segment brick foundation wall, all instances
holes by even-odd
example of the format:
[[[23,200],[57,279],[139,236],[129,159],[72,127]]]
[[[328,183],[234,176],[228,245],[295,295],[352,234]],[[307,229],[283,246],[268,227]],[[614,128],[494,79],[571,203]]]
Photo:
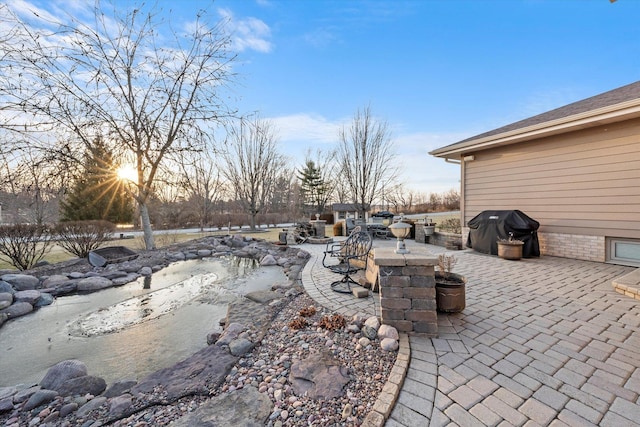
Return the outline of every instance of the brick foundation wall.
[[[562,257],[589,261],[602,262],[606,262],[606,244],[604,236],[592,236],[552,233],[538,233],[541,254],[544,255]]]
[[[582,260],[598,262],[606,262],[606,240],[604,236],[594,236],[554,233],[538,233],[541,255],[554,256]],[[470,229],[466,226],[463,230],[463,236],[465,244]]]

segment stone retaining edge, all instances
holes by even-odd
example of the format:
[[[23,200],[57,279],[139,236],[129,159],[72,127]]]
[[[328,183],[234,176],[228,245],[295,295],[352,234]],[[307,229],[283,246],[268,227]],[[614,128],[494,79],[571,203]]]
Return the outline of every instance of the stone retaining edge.
[[[407,373],[410,360],[410,349],[409,338],[406,333],[399,334],[399,346],[396,360],[388,378],[370,413],[365,418],[361,427],[383,427],[391,413],[400,393]]]
[[[640,268],[639,268],[625,275],[624,275],[617,278],[612,281],[612,285],[615,291],[626,296],[633,298],[640,301]]]

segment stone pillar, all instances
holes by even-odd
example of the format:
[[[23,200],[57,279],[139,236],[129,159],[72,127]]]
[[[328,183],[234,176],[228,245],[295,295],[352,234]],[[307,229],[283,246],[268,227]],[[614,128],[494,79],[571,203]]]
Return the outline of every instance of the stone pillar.
[[[422,224],[417,223],[415,227],[415,239],[417,243],[427,243],[427,241],[425,233],[423,224]]]
[[[425,249],[412,249],[410,254],[396,254],[393,248],[375,248],[374,253],[374,263],[379,268],[378,277],[380,288],[380,299],[382,323],[395,327],[398,331],[419,333],[434,337],[438,335],[437,321],[435,280],[434,275],[437,258]]]

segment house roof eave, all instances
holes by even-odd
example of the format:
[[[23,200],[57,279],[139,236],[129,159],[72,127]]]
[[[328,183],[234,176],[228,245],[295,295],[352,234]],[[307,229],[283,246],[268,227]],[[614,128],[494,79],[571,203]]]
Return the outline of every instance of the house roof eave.
[[[593,127],[605,124],[618,122],[634,118],[640,117],[640,98],[585,112],[498,134],[492,135],[482,138],[472,139],[433,150],[429,154],[439,158],[460,160],[463,154],[487,149],[569,132]]]

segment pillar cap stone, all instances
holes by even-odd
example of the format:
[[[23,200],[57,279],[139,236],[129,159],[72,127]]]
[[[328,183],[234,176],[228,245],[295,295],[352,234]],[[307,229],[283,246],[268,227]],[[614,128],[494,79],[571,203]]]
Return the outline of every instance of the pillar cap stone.
[[[412,248],[410,253],[406,254],[398,254],[394,252],[394,248],[388,247],[383,248],[377,248],[373,249],[374,257],[373,255],[375,265],[384,266],[430,266],[437,265],[437,257],[433,254],[425,249],[420,248],[416,249]]]

